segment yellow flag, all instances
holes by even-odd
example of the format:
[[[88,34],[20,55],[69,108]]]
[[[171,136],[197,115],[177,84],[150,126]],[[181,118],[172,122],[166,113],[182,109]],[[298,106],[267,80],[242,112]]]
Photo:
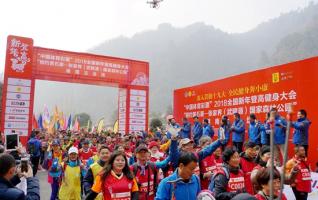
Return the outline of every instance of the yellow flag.
[[[97,128],[97,133],[101,133],[102,129],[103,131],[104,125],[104,118],[102,118],[99,122]]]
[[[118,133],[119,129],[119,124],[117,119],[113,127],[113,132]]]

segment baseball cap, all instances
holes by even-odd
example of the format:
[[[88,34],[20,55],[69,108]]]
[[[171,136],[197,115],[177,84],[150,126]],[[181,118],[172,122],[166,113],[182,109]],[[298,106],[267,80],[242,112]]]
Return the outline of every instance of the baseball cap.
[[[68,154],[74,153],[78,154],[78,149],[75,147],[71,147],[68,152]]]
[[[193,143],[193,141],[188,138],[183,138],[185,139],[181,139],[179,143],[179,148],[180,148],[184,145],[188,144],[189,143]]]
[[[148,152],[148,148],[147,147],[143,145],[139,145],[136,149],[135,152],[138,153],[142,151],[144,151]]]
[[[151,141],[148,146],[149,150],[150,149],[155,146],[158,146],[156,147],[160,148],[159,144],[155,141]]]

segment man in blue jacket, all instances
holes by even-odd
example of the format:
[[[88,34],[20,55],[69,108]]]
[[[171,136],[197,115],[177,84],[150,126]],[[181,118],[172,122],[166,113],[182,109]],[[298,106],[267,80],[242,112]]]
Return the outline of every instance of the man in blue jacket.
[[[306,156],[307,158],[308,144],[308,136],[309,128],[311,124],[311,120],[310,122],[307,117],[307,112],[303,109],[302,109],[298,111],[297,116],[297,121],[296,121],[291,124],[294,129],[293,142],[293,144],[302,146],[305,148]]]
[[[191,124],[189,123],[187,118],[185,116],[183,119],[183,127],[182,127],[180,132],[179,132],[182,139],[184,138],[188,138],[191,139]]]
[[[203,134],[201,135],[206,136],[207,136],[211,138],[212,139],[213,139],[214,133],[213,127],[209,124],[209,120],[208,119],[204,119],[203,124]]]
[[[12,179],[14,176],[16,169],[16,164],[15,159],[10,155],[5,153],[0,155],[0,199],[3,200],[40,200],[39,183],[37,178],[36,177],[32,177],[32,173],[24,173],[27,180],[27,194],[25,195],[23,191],[13,186],[19,182],[12,183]],[[32,171],[31,167],[29,167],[29,170]]]
[[[274,123],[274,143],[276,146],[276,147],[281,155],[279,156],[280,155],[276,153],[275,158],[276,156],[276,160],[280,162],[283,157],[284,153],[283,151],[284,149],[285,144],[286,132],[287,123],[285,119],[279,115],[277,108],[272,108],[270,112],[271,114],[269,115],[274,116],[275,116]]]
[[[180,156],[178,162],[178,167],[173,174],[166,178],[161,181],[158,187],[156,195],[155,200],[169,200],[173,199],[178,200],[194,200],[197,196],[201,190],[200,182],[198,177],[192,173],[197,166],[198,159],[193,153],[189,152],[183,152]]]
[[[202,136],[202,126],[200,122],[199,123],[199,118],[196,116],[194,116],[193,119],[194,119],[194,123],[192,131],[193,135],[193,139],[196,146],[200,145],[199,144],[199,141]]]
[[[256,116],[253,112],[251,115],[250,113],[249,121],[250,119],[249,127],[248,131],[249,141],[255,143],[256,145],[260,145],[261,143],[261,131],[265,129],[259,121],[257,121]]]
[[[28,153],[30,154],[31,162],[33,166],[33,176],[35,176],[37,172],[40,159],[41,155],[42,144],[40,140],[36,138],[39,133],[38,131],[32,131],[31,135],[31,139],[28,141],[27,146]]]
[[[242,151],[243,144],[245,135],[245,122],[240,118],[240,114],[238,113],[234,113],[234,122],[231,127],[232,135],[233,146],[235,146],[238,152],[241,153]]]

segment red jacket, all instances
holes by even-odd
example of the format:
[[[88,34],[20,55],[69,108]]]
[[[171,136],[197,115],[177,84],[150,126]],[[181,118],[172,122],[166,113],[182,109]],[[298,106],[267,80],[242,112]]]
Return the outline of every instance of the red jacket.
[[[253,185],[251,181],[251,173],[254,168],[257,164],[253,161],[248,160],[244,155],[246,154],[243,154],[243,156],[241,156],[240,162],[241,168],[244,174],[244,178],[245,182],[246,190],[248,193],[253,195],[254,194],[254,190]]]
[[[311,174],[310,170],[309,165],[306,161],[300,160],[294,157],[294,162],[298,163],[299,170],[296,176],[295,183],[290,185],[293,187],[296,187],[296,190],[302,192],[310,193],[311,191]]]
[[[262,194],[256,194],[255,196],[257,200],[266,200],[270,198],[270,197],[265,198]],[[286,196],[283,194],[282,196],[282,200],[287,200]]]

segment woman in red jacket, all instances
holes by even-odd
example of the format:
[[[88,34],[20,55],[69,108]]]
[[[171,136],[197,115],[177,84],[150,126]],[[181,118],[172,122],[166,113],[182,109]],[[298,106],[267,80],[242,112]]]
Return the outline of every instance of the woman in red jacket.
[[[86,200],[91,200],[95,199],[98,194],[102,192],[104,200],[138,200],[138,186],[136,180],[133,176],[129,168],[125,153],[117,151],[115,151],[110,158],[107,165],[104,168],[102,172],[98,175],[96,177],[93,185],[91,191],[86,198]]]
[[[271,199],[270,196],[270,189],[271,185],[270,180],[270,168],[261,168],[257,173],[255,179],[256,177],[257,187],[258,193],[254,196],[259,200],[267,200]],[[281,180],[280,179],[281,177],[279,171],[275,168],[274,169],[273,187],[274,197],[273,199],[275,200],[279,198],[280,190],[280,184]],[[282,198],[282,200],[287,200],[286,196],[283,193]]]

